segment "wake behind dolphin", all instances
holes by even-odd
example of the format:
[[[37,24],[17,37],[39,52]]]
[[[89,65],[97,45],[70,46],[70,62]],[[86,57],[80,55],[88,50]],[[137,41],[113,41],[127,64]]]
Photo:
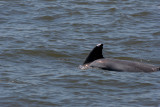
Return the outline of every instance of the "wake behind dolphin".
[[[98,46],[97,44],[89,54],[83,64],[83,65],[80,66],[81,69],[96,68],[98,68],[111,71],[120,71],[137,72],[152,72],[159,71],[160,69],[160,67],[155,66],[150,64],[145,64],[138,62],[122,60],[108,58],[104,58],[102,52],[103,48],[103,44],[98,44]]]

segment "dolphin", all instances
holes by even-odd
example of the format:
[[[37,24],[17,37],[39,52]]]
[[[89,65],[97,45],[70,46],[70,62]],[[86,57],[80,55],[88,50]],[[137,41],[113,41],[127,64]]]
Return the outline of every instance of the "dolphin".
[[[81,70],[82,69],[95,68],[99,68],[104,70],[113,71],[117,71],[122,72],[120,71],[136,72],[152,72],[159,71],[160,69],[160,67],[155,66],[150,64],[146,64],[138,62],[132,61],[121,60],[109,58],[104,58],[102,52],[103,48],[103,44],[97,44],[89,54],[82,65],[79,66]]]

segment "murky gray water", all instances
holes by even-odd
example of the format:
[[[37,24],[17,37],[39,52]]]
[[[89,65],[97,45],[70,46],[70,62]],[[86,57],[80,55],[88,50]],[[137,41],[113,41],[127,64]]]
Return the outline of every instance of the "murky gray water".
[[[160,72],[148,73],[135,73],[106,71],[97,69],[85,70],[78,69],[78,66],[83,63],[84,59],[90,51],[97,43],[104,43],[104,56],[106,57],[129,60],[139,61],[156,65],[160,65],[160,0],[0,0],[0,107],[48,107],[55,106],[72,107],[91,107],[95,106],[104,107],[156,107],[160,104]]]

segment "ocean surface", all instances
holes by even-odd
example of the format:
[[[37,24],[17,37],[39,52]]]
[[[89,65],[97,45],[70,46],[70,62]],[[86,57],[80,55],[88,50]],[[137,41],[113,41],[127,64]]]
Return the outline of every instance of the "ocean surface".
[[[142,62],[160,66],[160,0],[0,0],[0,107],[156,107],[160,106],[160,72],[144,73],[119,72],[96,69],[81,70],[77,67],[82,64],[90,51],[99,43],[104,43],[103,53],[104,57]]]

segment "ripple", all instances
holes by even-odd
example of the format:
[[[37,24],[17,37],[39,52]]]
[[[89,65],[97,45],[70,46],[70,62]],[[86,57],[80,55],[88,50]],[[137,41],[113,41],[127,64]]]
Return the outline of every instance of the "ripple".
[[[38,98],[36,99],[35,98],[29,98],[33,96],[29,96],[28,98],[26,97],[26,98],[20,98],[18,100],[22,102],[25,104],[26,103],[28,105],[28,104],[32,106],[37,106],[37,103],[38,105],[43,105],[43,106],[58,106],[59,104],[57,104],[57,102],[56,103],[48,102],[48,101],[46,101],[47,98],[44,97],[44,98],[40,98],[38,99]],[[40,100],[41,99],[41,100]]]
[[[50,21],[54,20],[58,18],[58,16],[39,16],[41,17],[36,17],[33,19],[40,20],[45,20],[43,21],[47,20],[45,21]]]
[[[118,9],[116,8],[114,8],[114,7],[107,10],[110,12],[114,12]]]
[[[3,52],[1,52],[0,56],[3,57],[14,58],[18,57],[17,58],[23,55],[33,56],[37,56],[41,57],[39,56],[48,57],[63,58],[70,57],[70,55],[58,52],[51,50],[28,50],[20,49],[17,49],[13,50],[6,50]]]
[[[160,36],[160,31],[156,32],[151,35],[156,36]]]
[[[0,18],[0,24],[2,24],[8,22],[8,19],[4,18]]]
[[[101,80],[91,81],[95,84],[103,86],[102,85],[110,86],[114,87],[115,86],[119,86],[128,85],[124,82],[120,82],[119,80],[112,79],[114,80],[111,79],[107,79],[109,80]]]
[[[137,40],[139,41],[135,40],[130,40],[126,41],[125,43],[125,40],[122,44],[130,46],[131,45],[141,45],[145,43],[147,41]]]
[[[18,54],[22,54],[36,56],[47,56],[59,58],[62,57],[69,57],[69,55],[68,55],[54,51],[50,50],[19,50],[15,53]]]
[[[144,17],[152,14],[150,13],[152,12],[148,12],[144,11],[145,12],[140,12],[132,14],[131,15],[131,16],[136,17]]]
[[[96,1],[96,3],[106,5],[112,5],[117,4],[117,1],[113,0],[111,1]]]
[[[86,1],[72,1],[72,3],[79,5],[91,5],[93,3]]]

